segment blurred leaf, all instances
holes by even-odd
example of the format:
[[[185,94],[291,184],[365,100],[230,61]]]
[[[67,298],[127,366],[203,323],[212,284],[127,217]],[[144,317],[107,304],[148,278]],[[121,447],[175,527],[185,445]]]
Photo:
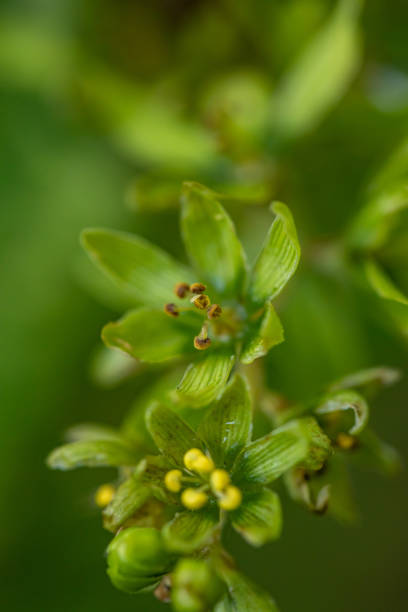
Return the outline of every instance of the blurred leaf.
[[[183,316],[176,318],[171,317],[163,312],[146,309],[139,309],[130,312],[117,322],[107,324],[102,330],[102,339],[109,348],[118,348],[136,358],[149,363],[161,362],[194,351],[193,340],[195,328],[186,324]]]
[[[279,612],[278,608],[270,595],[255,585],[245,576],[237,571],[228,567],[224,564],[220,569],[220,573],[228,588],[228,596],[225,602],[223,601],[220,608],[216,608],[217,612],[242,612],[246,611],[267,612]]]
[[[367,279],[373,289],[377,294],[379,296],[385,299],[393,301],[406,305],[408,305],[408,298],[395,286],[393,282],[376,261],[372,259],[367,259],[364,263],[364,268]]]
[[[267,354],[272,347],[284,341],[284,331],[280,320],[271,302],[266,302],[264,312],[256,327],[253,325],[247,334],[239,361],[245,364],[250,364],[255,360]]]
[[[141,369],[141,365],[133,358],[121,350],[111,349],[104,346],[99,346],[95,352],[91,361],[90,368],[90,377],[94,383],[103,388],[114,388],[122,383]]]
[[[260,546],[268,541],[273,540],[279,537],[282,529],[282,514],[279,496],[275,492],[268,489],[263,489],[262,491],[245,495],[244,499],[241,505],[238,509],[231,513],[231,518],[233,526],[248,542],[254,546]]]
[[[47,459],[48,466],[53,469],[68,470],[80,467],[99,467],[112,466],[114,467],[132,465],[136,465],[140,457],[136,451],[124,443],[116,440],[105,439],[101,440],[78,441],[57,448],[51,452]]]
[[[120,432],[112,427],[103,424],[95,423],[82,423],[70,427],[66,432],[65,437],[70,442],[101,440],[111,440],[126,444],[127,442]]]
[[[255,263],[250,284],[249,292],[254,302],[263,302],[268,299],[273,299],[279,294],[295,272],[299,262],[300,250],[295,224],[291,213],[287,206],[279,202],[275,202],[271,207],[276,216],[269,230],[268,235],[261,251]]]
[[[146,414],[146,425],[158,449],[168,458],[178,466],[183,465],[183,459],[186,452],[192,448],[202,448],[203,446],[201,441],[195,433],[175,412],[161,404],[156,402],[147,409]]]
[[[360,0],[340,0],[328,21],[311,41],[286,75],[276,94],[274,109],[273,125],[279,137],[292,139],[300,136],[314,127],[340,99],[344,95],[359,67],[361,58],[360,39],[357,24],[357,19],[361,3]]]
[[[359,434],[367,424],[369,416],[369,408],[367,403],[363,397],[353,390],[342,390],[333,392],[324,398],[322,402],[317,407],[314,412],[318,415],[330,415],[334,413],[339,413],[343,411],[352,411],[354,416],[354,422],[348,432],[353,435]]]
[[[235,360],[235,356],[224,350],[217,351],[219,352],[214,351],[195,363],[189,365],[185,372],[183,377],[177,388],[180,398],[194,407],[201,407],[207,405],[215,399],[227,381]]]
[[[134,296],[135,303],[141,303],[151,307],[162,308],[166,303],[174,301],[174,286],[180,282],[195,282],[189,270],[174,260],[166,253],[142,238],[128,233],[104,229],[89,229],[83,231],[81,240],[85,249],[94,263],[116,283]]]
[[[192,511],[186,511],[176,514],[172,521],[165,525],[162,531],[165,543],[169,550],[179,553],[189,554],[194,551],[202,548],[211,541],[219,521],[218,512],[214,507],[208,506],[200,510]]]
[[[347,375],[330,385],[329,390],[334,391],[353,388],[362,388],[363,393],[367,388],[374,386],[386,386],[391,385],[399,381],[401,374],[399,370],[383,366],[363,370]]]
[[[329,454],[331,445],[329,440],[322,431],[313,418],[309,417],[292,421],[273,431],[269,434],[249,444],[238,456],[234,464],[232,476],[237,483],[251,483],[268,484],[277,478],[287,470],[297,465],[302,465],[311,469],[319,469]]]
[[[184,183],[183,189],[181,222],[184,241],[187,251],[199,274],[204,277],[196,280],[210,282],[219,293],[234,295],[241,294],[246,278],[246,263],[244,251],[235,231],[235,228],[230,218],[212,191],[196,183]]]
[[[217,466],[225,465],[229,469],[240,450],[250,441],[252,427],[252,405],[250,393],[246,380],[241,375],[235,375],[224,391],[221,397],[210,409],[200,425],[198,432],[207,445],[213,459]]]
[[[143,485],[133,477],[131,477],[120,485],[116,492],[112,501],[103,511],[103,519],[104,527],[112,532],[116,532],[125,522],[129,518],[144,504],[151,495],[149,488]]]

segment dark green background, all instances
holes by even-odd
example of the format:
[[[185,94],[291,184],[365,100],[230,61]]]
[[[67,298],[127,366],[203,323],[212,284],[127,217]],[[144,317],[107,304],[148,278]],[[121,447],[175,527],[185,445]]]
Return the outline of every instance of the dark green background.
[[[87,56],[102,62],[129,79],[151,88],[158,79],[179,75],[175,80],[190,114],[197,112],[201,80],[209,79],[212,73],[244,67],[256,68],[273,81],[328,14],[332,1],[240,2],[252,14],[256,37],[229,18],[230,2],[173,0],[144,2],[96,0],[4,1],[0,27],[23,32],[18,38],[0,36],[1,89],[0,112],[0,215],[1,323],[0,382],[1,404],[0,492],[1,502],[1,600],[5,610],[48,612],[165,609],[150,597],[128,597],[114,590],[105,575],[104,550],[109,540],[91,500],[96,487],[111,476],[110,471],[48,472],[43,461],[70,424],[87,419],[118,423],[138,389],[136,382],[115,390],[101,390],[89,380],[89,360],[98,342],[100,326],[117,312],[97,302],[78,279],[79,230],[86,225],[103,225],[138,231],[181,253],[181,246],[174,239],[178,211],[136,214],[125,207],[124,194],[130,180],[145,167],[113,145],[91,107],[85,105],[75,83]],[[406,611],[408,599],[407,548],[408,491],[406,473],[391,480],[369,473],[355,473],[354,484],[362,519],[356,527],[344,527],[327,518],[312,517],[285,498],[283,538],[257,552],[229,534],[226,538],[246,571],[273,593],[284,612]],[[397,105],[379,108],[370,97],[369,77],[374,66],[389,66],[408,77],[407,4],[402,1],[369,0],[362,19],[365,46],[364,65],[347,95],[317,129],[284,152],[285,180],[276,193],[293,208],[305,251],[339,234],[357,207],[363,187],[378,165],[408,131],[408,93],[401,94]],[[274,351],[268,363],[270,385],[296,399],[308,396],[332,379],[356,368],[385,364],[407,369],[408,345],[382,317],[379,301],[313,268],[307,257],[285,300],[282,316],[288,341]],[[378,432],[405,455],[408,442],[407,380],[384,392],[373,409],[372,420]],[[269,216],[262,207],[232,214],[251,251],[266,230]],[[221,37],[209,39],[203,24],[215,14]],[[37,51],[48,37],[57,42],[55,53]],[[76,46],[68,58],[57,48],[67,41]],[[196,52],[184,53],[180,44],[181,32]],[[267,63],[256,38],[263,40],[272,57]],[[26,30],[36,34],[32,45]]]

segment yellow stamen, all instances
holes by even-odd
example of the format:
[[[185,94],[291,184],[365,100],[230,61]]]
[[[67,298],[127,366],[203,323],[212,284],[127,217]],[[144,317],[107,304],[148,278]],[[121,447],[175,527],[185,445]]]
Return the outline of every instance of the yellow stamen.
[[[190,287],[190,291],[195,294],[203,294],[206,289],[206,287],[204,284],[197,282],[195,283],[193,283]]]
[[[218,493],[223,491],[228,486],[230,482],[230,478],[228,472],[223,469],[216,469],[211,473],[210,480],[211,487],[214,493]]]
[[[214,465],[213,460],[206,456],[207,455],[202,455],[192,462],[192,469],[197,472],[205,473],[209,473],[213,471],[214,469]]]
[[[96,492],[94,497],[96,505],[101,508],[106,507],[112,500],[114,496],[115,492],[115,488],[110,484],[104,484],[99,487]]]
[[[209,319],[214,319],[220,317],[222,313],[222,308],[217,304],[212,304],[207,310],[207,315]]]
[[[349,450],[354,447],[356,443],[356,439],[352,436],[348,434],[344,433],[339,433],[337,437],[337,443],[339,447],[345,450]]]
[[[200,457],[204,456],[204,454],[200,449],[196,448],[192,448],[185,453],[183,460],[184,461],[184,465],[190,470],[194,469],[193,466],[194,462]]]
[[[197,489],[192,488],[188,488],[183,491],[181,496],[181,500],[183,505],[187,508],[191,510],[197,510],[203,507],[208,501],[208,497],[205,492]]]
[[[164,312],[168,315],[174,317],[178,317],[179,315],[179,311],[175,303],[166,303],[164,307]]]
[[[174,292],[178,298],[179,297],[181,299],[185,298],[188,294],[190,292],[190,288],[189,284],[181,282],[176,284],[174,288]]]
[[[203,294],[199,294],[192,297],[190,301],[197,308],[201,310],[205,310],[209,307],[211,303],[210,299],[207,295]]]
[[[181,490],[181,482],[182,474],[181,470],[177,469],[173,469],[166,473],[164,481],[167,489],[172,492],[177,493]]]
[[[225,510],[229,511],[234,510],[240,506],[242,499],[242,494],[239,488],[233,485],[229,485],[225,490],[222,496],[218,501],[219,507]]]

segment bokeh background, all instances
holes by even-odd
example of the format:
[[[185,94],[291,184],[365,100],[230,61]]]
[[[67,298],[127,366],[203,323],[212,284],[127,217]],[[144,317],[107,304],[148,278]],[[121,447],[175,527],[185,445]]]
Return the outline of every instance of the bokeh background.
[[[111,477],[109,470],[51,473],[43,463],[48,452],[61,441],[65,428],[79,421],[119,422],[142,383],[137,378],[117,387],[103,389],[92,365],[102,324],[123,310],[116,297],[89,271],[77,238],[84,226],[101,225],[138,232],[183,257],[178,235],[177,196],[182,179],[192,179],[247,196],[248,206],[232,199],[229,209],[252,257],[271,220],[266,204],[274,197],[286,201],[294,212],[304,251],[302,266],[280,306],[287,342],[273,351],[267,365],[269,385],[294,400],[309,398],[331,380],[355,369],[383,364],[407,370],[408,340],[379,299],[343,275],[336,265],[336,243],[363,201],[368,183],[386,158],[408,134],[408,4],[402,0],[369,0],[358,18],[362,52],[347,83],[324,113],[296,137],[276,143],[262,127],[277,85],[302,50],[328,20],[336,3],[324,0],[94,0],[3,0],[0,12],[0,193],[1,338],[0,367],[1,421],[0,469],[2,605],[9,611],[91,612],[166,609],[150,597],[129,597],[114,590],[105,574],[104,550],[111,536],[103,531],[92,498],[97,485]],[[230,536],[229,542],[247,573],[273,593],[284,612],[404,611],[408,604],[408,493],[406,472],[390,480],[370,472],[353,472],[353,484],[362,519],[354,526],[339,525],[329,518],[313,517],[285,498],[283,537],[257,552]],[[406,457],[408,444],[407,377],[376,400],[371,417],[377,431]]]

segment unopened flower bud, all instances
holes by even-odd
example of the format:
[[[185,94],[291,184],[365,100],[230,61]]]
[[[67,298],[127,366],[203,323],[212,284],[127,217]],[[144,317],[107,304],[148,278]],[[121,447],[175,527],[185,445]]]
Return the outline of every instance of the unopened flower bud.
[[[181,282],[176,284],[174,288],[174,292],[178,298],[182,299],[186,297],[190,291],[190,285],[186,283]]]
[[[191,298],[191,303],[192,302],[194,306],[200,310],[204,310],[208,308],[210,305],[210,299],[207,295],[203,294],[199,294]]]
[[[181,496],[181,500],[183,505],[190,510],[197,510],[202,508],[208,501],[208,497],[205,492],[198,489],[190,488],[186,488],[183,492]]]
[[[179,315],[179,311],[175,303],[166,303],[164,307],[164,312],[168,315],[174,317],[178,317]]]
[[[161,577],[172,569],[174,558],[166,549],[163,542],[161,532],[151,527],[130,527],[120,532],[111,542],[107,550],[108,574],[114,586],[128,593],[134,593],[146,587],[158,583]]]
[[[204,284],[197,282],[195,283],[193,283],[190,287],[190,291],[195,294],[203,294],[206,289],[206,287]]]
[[[234,510],[240,506],[242,499],[242,494],[239,488],[233,485],[229,485],[225,490],[222,496],[218,502],[219,507],[225,510],[229,511]]]
[[[207,310],[207,315],[209,319],[214,319],[220,317],[222,313],[222,308],[217,304],[212,304]]]
[[[206,612],[212,609],[223,594],[223,584],[217,575],[207,561],[200,559],[188,559],[186,558],[179,561],[172,576],[172,603],[176,612]]]

